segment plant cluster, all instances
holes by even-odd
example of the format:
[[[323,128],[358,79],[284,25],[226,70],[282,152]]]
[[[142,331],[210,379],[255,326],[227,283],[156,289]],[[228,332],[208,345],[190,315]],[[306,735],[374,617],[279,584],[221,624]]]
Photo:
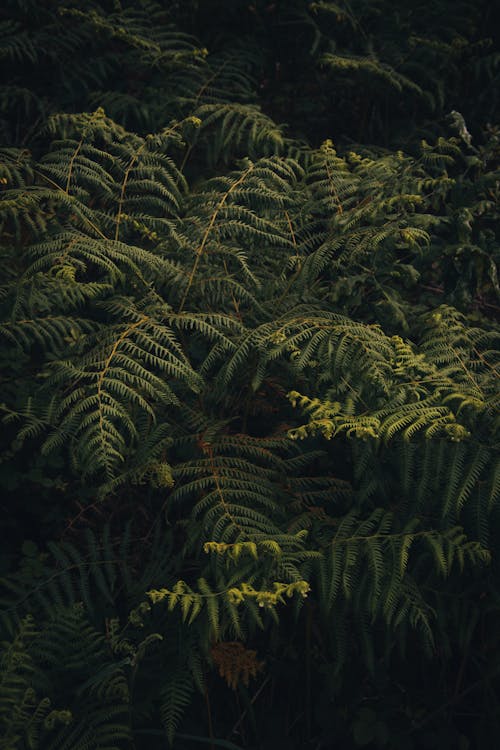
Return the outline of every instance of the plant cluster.
[[[8,0],[0,13],[0,58],[6,74],[0,87],[1,367],[0,487],[5,544],[0,554],[0,750],[110,750],[208,746],[239,750],[346,748],[488,748],[498,730],[500,665],[496,648],[499,619],[500,464],[498,460],[500,129],[497,123],[500,56],[490,4],[441,0],[431,9],[417,0],[366,2],[244,1]]]

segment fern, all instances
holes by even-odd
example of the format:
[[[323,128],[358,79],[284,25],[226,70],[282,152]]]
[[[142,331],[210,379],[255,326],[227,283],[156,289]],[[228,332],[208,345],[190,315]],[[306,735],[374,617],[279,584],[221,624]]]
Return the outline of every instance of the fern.
[[[252,746],[281,742],[295,747],[366,744],[402,747],[410,736],[415,745],[484,746],[495,716],[498,544],[498,130],[494,123],[498,54],[485,37],[494,15],[484,2],[390,8],[387,2],[196,3],[119,2],[86,4],[9,0],[0,14],[0,55],[6,74],[0,88],[0,194],[2,444],[0,479],[6,544],[0,556],[2,664],[0,711],[4,747],[84,750],[127,747],[148,734],[157,742]],[[464,715],[482,714],[476,730]]]

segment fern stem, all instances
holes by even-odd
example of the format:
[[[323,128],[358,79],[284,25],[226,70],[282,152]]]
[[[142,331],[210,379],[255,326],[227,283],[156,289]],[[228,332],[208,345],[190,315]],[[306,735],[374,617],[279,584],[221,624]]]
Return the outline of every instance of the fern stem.
[[[219,481],[219,474],[215,466],[213,458],[213,451],[210,446],[206,449],[210,459],[210,464],[217,492],[219,496],[222,505],[224,509],[224,514],[237,529],[243,534],[245,533],[243,528],[237,523],[232,515],[228,509],[228,506],[224,497]]]
[[[15,612],[22,604],[30,599],[36,592],[40,591],[47,586],[53,581],[62,576],[69,571],[99,565],[108,565],[112,564],[123,565],[128,561],[122,558],[114,558],[116,559],[100,560],[92,560],[88,562],[75,563],[64,568],[54,573],[32,589],[22,597],[16,601],[9,607],[3,610],[3,613]]]
[[[305,638],[305,699],[306,729],[307,740],[311,738],[312,715],[311,688],[311,658],[312,622],[312,607],[308,601],[306,609]]]
[[[373,539],[386,539],[390,540],[394,539],[411,537],[412,538],[433,536],[437,533],[433,530],[427,530],[429,531],[413,532],[405,532],[394,534],[387,534],[383,533],[363,536],[364,535],[357,535],[340,539],[333,539],[331,543],[333,545],[346,544],[357,541],[369,541]]]
[[[69,194],[70,185],[74,164],[76,159],[83,145],[84,140],[82,136],[70,160],[68,171],[68,174],[65,191],[68,196]]]
[[[204,690],[204,694],[206,706],[208,726],[210,742],[210,746],[212,750],[214,750],[214,737],[212,717],[211,706],[207,686],[205,681]]]
[[[98,409],[99,415],[99,432],[101,440],[103,455],[108,457],[108,453],[106,449],[106,440],[104,428],[103,405],[103,400],[102,389],[104,380],[109,369],[112,360],[116,354],[119,347],[123,342],[132,332],[148,320],[148,315],[143,315],[141,318],[123,331],[119,338],[115,342],[109,355],[105,362],[102,370],[99,374],[97,386]],[[110,474],[110,472],[107,458],[107,474]]]
[[[125,171],[121,189],[116,218],[115,236],[114,237],[116,242],[119,238],[120,225],[122,214],[122,212],[126,189],[130,173],[137,161],[146,144],[146,140],[144,140],[140,148],[139,148],[131,159]]]
[[[333,195],[334,199],[336,203],[337,214],[339,215],[343,214],[343,207],[337,190],[334,183],[329,163],[327,158],[325,158],[325,168],[328,179]]]
[[[222,197],[217,206],[204,233],[201,243],[196,251],[196,257],[189,277],[187,286],[182,298],[178,311],[180,313],[182,311],[191,287],[200,261],[211,231],[219,213],[229,196],[246,178],[250,172],[254,169],[254,165],[252,164],[240,177],[236,182],[235,181]]]
[[[277,301],[276,306],[279,307],[279,306],[290,290],[294,282],[300,274],[302,269],[302,263],[299,261],[297,264],[297,268],[290,278],[287,285]],[[284,213],[288,224],[293,246],[294,246],[296,256],[298,257],[298,248],[295,235],[290,217],[287,211],[285,209]]]
[[[198,103],[206,90],[211,83],[219,76],[228,63],[227,59],[220,67],[220,68],[213,73],[213,75],[208,78],[200,88],[194,100],[193,105],[193,111],[197,107]],[[195,143],[191,143],[186,150],[183,159],[179,168],[179,172],[183,173],[187,162],[192,151]]]
[[[264,689],[272,678],[268,675],[253,696],[248,705],[241,714],[238,718],[231,731],[229,737],[233,736],[238,730],[240,726],[244,720],[248,712],[248,708],[254,704]]]

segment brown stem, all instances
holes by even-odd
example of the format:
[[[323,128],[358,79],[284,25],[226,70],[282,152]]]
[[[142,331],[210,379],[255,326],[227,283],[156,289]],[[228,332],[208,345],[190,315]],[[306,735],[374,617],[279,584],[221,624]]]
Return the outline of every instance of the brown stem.
[[[207,712],[208,728],[209,731],[210,745],[211,750],[215,750],[213,742],[214,738],[213,726],[211,708],[207,686],[205,683],[204,692],[205,700]]]

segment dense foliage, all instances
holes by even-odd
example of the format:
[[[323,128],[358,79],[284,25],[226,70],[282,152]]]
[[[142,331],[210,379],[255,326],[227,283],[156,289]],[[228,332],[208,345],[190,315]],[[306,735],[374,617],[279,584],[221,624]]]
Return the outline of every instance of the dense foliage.
[[[500,620],[500,472],[498,458],[498,410],[500,129],[498,123],[500,56],[493,3],[351,0],[308,2],[301,0],[136,0],[4,0],[0,13],[1,102],[0,207],[2,274],[0,301],[2,443],[0,461],[3,546],[0,555],[0,750],[94,750],[217,747],[238,750],[349,748],[490,748],[500,729],[500,661],[496,642]]]

